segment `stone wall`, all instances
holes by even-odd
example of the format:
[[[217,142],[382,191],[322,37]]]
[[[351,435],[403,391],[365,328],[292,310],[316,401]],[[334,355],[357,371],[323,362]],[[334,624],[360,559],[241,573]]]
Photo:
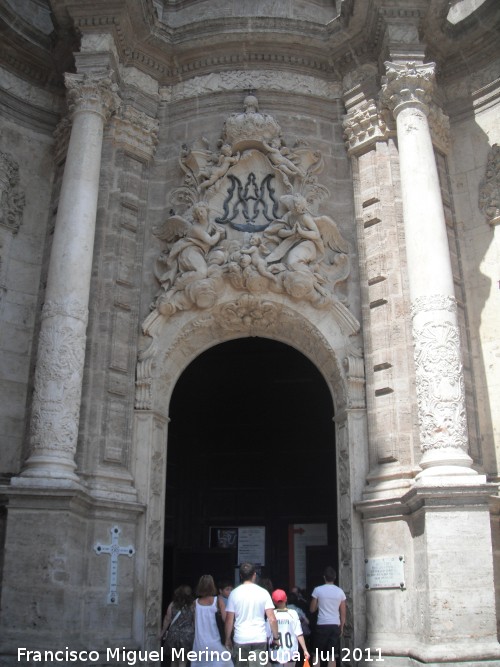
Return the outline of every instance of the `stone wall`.
[[[52,200],[55,169],[53,150],[54,141],[51,132],[56,127],[45,121],[49,115],[53,123],[57,117],[54,111],[59,101],[42,89],[31,87],[10,73],[2,70],[1,75],[6,85],[0,97],[0,105],[3,114],[0,141],[0,174],[1,202],[0,235],[0,325],[2,332],[0,348],[0,417],[2,424],[0,435],[0,473],[7,476],[19,473],[23,457],[26,432],[30,376],[36,345],[35,333],[40,307],[40,287],[43,282],[43,266],[46,258],[48,237],[53,219],[51,207],[57,207],[57,201]]]

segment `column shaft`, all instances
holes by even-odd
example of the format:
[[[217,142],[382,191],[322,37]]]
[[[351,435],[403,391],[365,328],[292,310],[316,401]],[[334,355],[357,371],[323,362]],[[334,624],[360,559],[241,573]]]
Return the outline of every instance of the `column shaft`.
[[[409,288],[412,301],[419,297],[442,293],[453,298],[454,288],[447,234],[438,175],[427,117],[423,110],[406,106],[396,116],[400,166],[402,197],[409,278]]]
[[[395,65],[387,62],[387,81],[382,92],[387,105],[393,109],[397,124],[397,129],[409,287],[412,306],[412,330],[415,347],[415,372],[421,447],[423,454],[420,464],[423,470],[419,477],[475,476],[468,452],[468,438],[465,403],[465,394],[457,311],[448,241],[439,181],[428,118],[431,93],[434,82],[434,65]]]
[[[63,178],[51,253],[45,299],[43,308],[35,378],[30,436],[31,454],[20,477],[13,480],[16,485],[29,484],[32,477],[38,483],[65,485],[78,482],[74,458],[77,442],[85,351],[90,285],[104,122],[118,102],[108,73],[98,75],[66,75],[66,84],[69,90],[70,109],[73,113],[73,123]]]

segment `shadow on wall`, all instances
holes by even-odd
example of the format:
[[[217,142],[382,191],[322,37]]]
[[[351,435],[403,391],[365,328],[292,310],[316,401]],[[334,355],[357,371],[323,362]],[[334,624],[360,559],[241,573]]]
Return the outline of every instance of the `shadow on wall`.
[[[465,320],[465,338],[462,342],[464,351],[464,371],[468,373],[470,390],[467,401],[471,455],[477,468],[485,472],[489,481],[499,481],[499,467],[495,448],[491,402],[498,398],[488,391],[492,384],[491,358],[500,347],[494,333],[495,325],[491,291],[496,287],[495,273],[498,269],[494,253],[495,229],[489,222],[484,205],[480,206],[481,191],[484,200],[488,160],[492,153],[493,137],[489,137],[486,127],[493,126],[495,110],[478,110],[478,95],[472,93],[467,104],[461,107],[459,118],[450,113],[452,146],[448,161],[449,176],[454,208],[453,212],[456,250],[463,285],[456,287],[458,300],[464,302]],[[497,630],[500,638],[500,537],[498,533],[498,516],[492,515],[492,532],[497,613]]]

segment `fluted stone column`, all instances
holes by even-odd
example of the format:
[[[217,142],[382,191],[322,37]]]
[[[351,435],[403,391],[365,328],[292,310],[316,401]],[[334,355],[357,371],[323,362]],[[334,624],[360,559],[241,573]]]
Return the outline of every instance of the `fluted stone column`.
[[[65,74],[72,125],[57,214],[41,323],[35,379],[30,436],[31,452],[21,476],[12,481],[18,485],[36,484],[65,485],[79,482],[75,472],[75,454],[78,432],[88,313],[88,309],[104,124],[120,102],[109,72],[87,74]]]
[[[475,476],[468,453],[468,438],[464,382],[457,311],[448,241],[439,181],[428,120],[435,67],[433,63],[423,65],[386,63],[387,79],[382,91],[383,101],[393,110],[397,126],[404,222],[412,315],[412,327],[415,349],[416,386],[422,456],[420,477],[459,475]]]

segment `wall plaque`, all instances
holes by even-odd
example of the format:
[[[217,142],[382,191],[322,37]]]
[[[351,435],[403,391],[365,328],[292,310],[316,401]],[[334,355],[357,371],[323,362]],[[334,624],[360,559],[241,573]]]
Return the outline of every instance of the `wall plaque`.
[[[373,558],[365,560],[365,588],[369,589],[394,588],[405,589],[404,566],[404,556],[392,556],[388,557]]]

